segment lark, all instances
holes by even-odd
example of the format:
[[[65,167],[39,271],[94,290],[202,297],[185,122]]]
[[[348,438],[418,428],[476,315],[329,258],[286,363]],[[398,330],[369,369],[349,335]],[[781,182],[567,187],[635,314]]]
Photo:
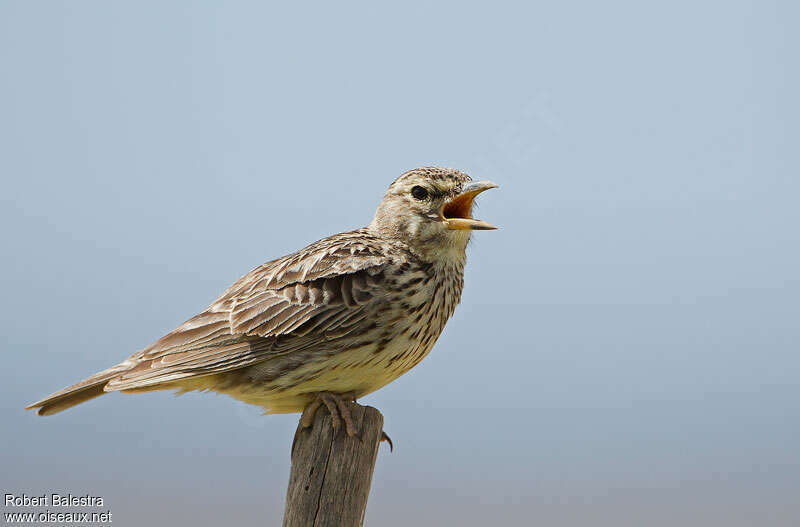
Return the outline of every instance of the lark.
[[[114,390],[127,393],[163,390],[219,392],[265,409],[266,413],[302,412],[301,427],[311,426],[316,410],[324,405],[330,412],[335,429],[344,421],[347,435],[356,435],[346,402],[358,399],[388,384],[418,364],[430,352],[461,298],[467,245],[473,230],[491,230],[497,227],[472,217],[473,201],[479,193],[498,186],[489,181],[475,181],[459,170],[435,167],[422,167],[404,173],[390,185],[369,226],[324,238],[292,254],[267,262],[239,279],[205,310],[157,341],[118,364],[26,407],[49,416]]]

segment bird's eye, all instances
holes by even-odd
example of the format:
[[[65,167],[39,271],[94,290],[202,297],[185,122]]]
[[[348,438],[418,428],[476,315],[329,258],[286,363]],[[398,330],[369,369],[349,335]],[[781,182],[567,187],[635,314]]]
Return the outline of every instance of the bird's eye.
[[[418,200],[423,200],[427,198],[429,194],[427,190],[423,187],[419,186],[415,186],[411,188],[411,193],[414,198]]]

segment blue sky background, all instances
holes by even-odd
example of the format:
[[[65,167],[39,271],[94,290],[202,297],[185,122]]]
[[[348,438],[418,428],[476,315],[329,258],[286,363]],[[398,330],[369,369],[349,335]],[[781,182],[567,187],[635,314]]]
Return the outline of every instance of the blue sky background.
[[[25,404],[125,358],[200,310],[242,273],[324,236],[367,224],[389,182],[408,168],[430,164],[457,167],[502,187],[481,197],[479,215],[502,229],[478,234],[470,250],[464,298],[432,354],[409,374],[364,400],[382,410],[396,451],[380,453],[367,515],[370,526],[451,525],[794,526],[800,523],[800,323],[800,190],[797,3],[790,2],[595,2],[507,3],[300,4],[253,2],[36,2],[0,1],[0,221],[2,232],[0,327],[5,365],[0,370],[2,492],[100,494],[114,514],[114,525],[207,525],[227,522],[280,523],[296,415],[261,417],[258,409],[215,394],[110,395],[45,420],[21,409]]]

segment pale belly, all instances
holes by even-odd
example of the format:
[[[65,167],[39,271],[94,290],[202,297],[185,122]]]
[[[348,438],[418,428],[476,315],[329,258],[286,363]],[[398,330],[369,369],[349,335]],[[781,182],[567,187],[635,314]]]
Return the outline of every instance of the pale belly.
[[[241,401],[263,407],[268,414],[300,412],[313,398],[315,392],[353,393],[357,399],[377,390],[396,379],[420,362],[431,351],[435,338],[428,344],[414,343],[404,334],[395,338],[379,351],[377,343],[341,352],[335,355],[309,361],[272,380],[262,380],[263,372],[270,369],[270,361],[255,365],[242,371],[218,376],[217,382],[205,388],[225,394]]]
[[[314,398],[316,392],[325,391],[341,394],[352,393],[357,398],[375,391],[396,379],[419,363],[430,351],[454,310],[461,292],[461,281],[446,283],[440,280],[432,280],[425,287],[413,289],[411,294],[402,294],[393,300],[394,311],[381,315],[389,323],[374,328],[371,333],[362,336],[359,346],[341,350],[343,343],[339,340],[338,348],[306,350],[274,357],[240,370],[224,373],[207,380],[202,388],[226,394],[240,401],[263,407],[267,413],[290,413],[302,411]],[[460,274],[461,268],[454,271],[445,268],[444,274]]]

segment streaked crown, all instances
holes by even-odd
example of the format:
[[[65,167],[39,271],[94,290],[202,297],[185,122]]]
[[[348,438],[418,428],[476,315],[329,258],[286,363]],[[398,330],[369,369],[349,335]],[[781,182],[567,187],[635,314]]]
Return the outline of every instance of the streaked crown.
[[[383,236],[403,241],[419,254],[430,260],[454,253],[463,255],[472,230],[486,230],[496,228],[485,222],[473,219],[471,215],[474,197],[481,192],[498,185],[487,181],[475,182],[465,173],[455,169],[439,167],[420,167],[404,173],[391,184],[377,210],[374,218],[368,228]]]

